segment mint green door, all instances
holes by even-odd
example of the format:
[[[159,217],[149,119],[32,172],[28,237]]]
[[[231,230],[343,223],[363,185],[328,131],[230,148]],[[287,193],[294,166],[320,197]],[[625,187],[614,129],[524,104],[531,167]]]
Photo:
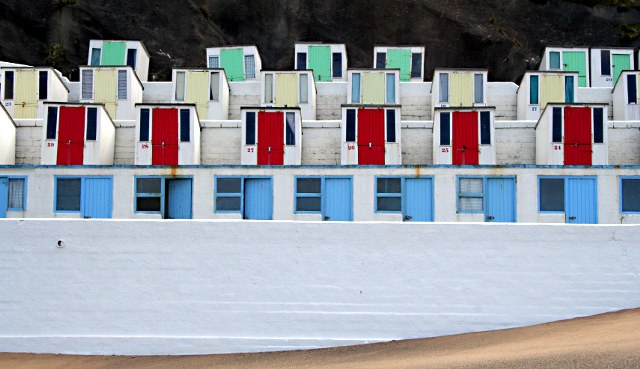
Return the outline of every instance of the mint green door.
[[[404,50],[390,49],[387,53],[387,69],[400,69],[400,81],[410,81],[411,75],[411,50]]]
[[[222,49],[220,53],[220,67],[224,69],[226,74],[229,81],[244,81],[244,69],[243,50],[240,48],[236,49]]]
[[[586,52],[571,52],[567,51],[563,53],[563,71],[573,71],[579,73],[578,82],[578,87],[587,87],[587,79],[586,56]]]
[[[612,57],[613,86],[614,84],[614,87],[622,71],[627,70],[631,70],[631,63],[630,59],[631,55],[625,54],[613,54]]]
[[[125,42],[115,42],[105,41],[103,44],[102,55],[102,59],[101,66],[125,66],[125,58],[126,46]]]
[[[331,46],[309,46],[308,53],[308,68],[314,71],[314,77],[317,82],[331,82]]]

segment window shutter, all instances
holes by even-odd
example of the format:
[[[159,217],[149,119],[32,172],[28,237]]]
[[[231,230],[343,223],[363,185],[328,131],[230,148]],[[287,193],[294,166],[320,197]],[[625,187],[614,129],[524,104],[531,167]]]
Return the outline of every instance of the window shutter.
[[[332,56],[332,77],[337,78],[342,78],[342,53],[333,53]]]
[[[48,107],[47,116],[47,130],[46,139],[56,139],[57,129],[58,112],[58,108],[56,107]]]
[[[594,136],[594,143],[604,143],[604,125],[603,108],[594,108],[593,111],[594,118],[593,122],[594,126],[593,128]]]
[[[487,111],[480,113],[480,126],[481,140],[481,144],[486,145],[491,145],[491,134],[490,125],[491,113]]]
[[[360,77],[361,77],[360,73],[352,73],[352,91],[351,102],[354,103],[360,103]]]
[[[246,138],[246,145],[255,145],[256,141],[255,133],[256,121],[256,113],[254,112],[247,112],[246,115],[246,130],[245,134]]]
[[[254,55],[247,55],[244,57],[245,69],[245,78],[248,79],[254,79],[256,76],[255,59]]]
[[[606,76],[611,75],[611,66],[610,51],[608,50],[601,50],[601,75]]]
[[[481,74],[474,74],[474,102],[477,103],[483,103],[484,101],[484,92],[483,79],[483,75]]]
[[[10,100],[13,99],[14,93],[14,71],[6,71],[5,74],[5,88],[4,99]]]
[[[395,87],[395,75],[392,73],[387,73],[386,76],[386,103],[390,103],[392,104],[396,102],[395,99],[396,90]]]
[[[558,52],[550,52],[550,69],[561,69],[560,62],[560,53]]]
[[[219,101],[220,99],[220,73],[218,72],[211,72],[210,75],[210,100],[213,101]]]
[[[573,103],[574,101],[574,77],[572,76],[566,76],[565,79],[565,103]]]
[[[266,74],[265,77],[265,103],[273,103],[273,74]]]
[[[449,100],[449,74],[447,73],[440,73],[439,76],[439,98],[440,102],[448,102]]]
[[[149,136],[150,110],[148,109],[141,109],[140,112],[140,136],[139,141],[144,142],[149,141]]]
[[[627,74],[627,96],[628,104],[635,104],[638,102],[637,99],[637,80],[636,75],[631,74]]]
[[[306,70],[307,68],[307,53],[304,53],[300,52],[302,53],[297,53],[297,70]]]
[[[48,71],[40,71],[39,74],[39,100],[46,100],[48,97]]]
[[[93,66],[100,66],[101,60],[101,49],[99,48],[92,48],[91,59],[90,65]]]
[[[553,107],[552,126],[552,142],[557,143],[562,143],[562,108],[558,107]]]
[[[396,141],[396,111],[393,109],[390,109],[386,110],[386,141],[389,143],[395,143]]]
[[[308,75],[305,73],[303,73],[299,75],[299,90],[300,98],[299,96],[300,103],[308,103]]]
[[[82,70],[82,78],[81,93],[82,99],[92,99],[93,95],[93,70],[89,70],[85,69],[86,70]]]
[[[296,144],[295,135],[295,113],[290,112],[286,112],[286,145],[294,145]]]
[[[89,107],[87,110],[87,125],[86,140],[91,140],[95,141],[97,138],[97,108],[93,107]]]
[[[188,109],[180,109],[180,141],[183,142],[190,142],[190,110]]]
[[[137,50],[135,49],[128,49],[127,52],[127,60],[126,65],[127,65],[134,69],[136,68],[137,54]]]
[[[386,65],[386,53],[384,52],[378,52],[376,55],[376,69],[385,69]]]
[[[450,146],[450,129],[451,131],[450,122],[450,112],[440,112],[440,146]]]
[[[217,56],[210,56],[209,59],[209,68],[213,68],[215,69],[219,68],[219,57]]]
[[[346,128],[346,142],[355,142],[356,140],[356,110],[354,109],[347,109]]]
[[[538,105],[539,103],[539,76],[537,75],[531,75],[530,78],[530,104],[533,105]]]
[[[175,99],[177,101],[184,101],[185,99],[185,72],[183,71],[179,71],[181,72],[176,72]]]
[[[413,53],[412,55],[411,74],[411,78],[420,78],[422,74],[422,53]]]
[[[119,70],[118,73],[118,87],[117,85],[118,93],[118,99],[127,99],[127,70]]]

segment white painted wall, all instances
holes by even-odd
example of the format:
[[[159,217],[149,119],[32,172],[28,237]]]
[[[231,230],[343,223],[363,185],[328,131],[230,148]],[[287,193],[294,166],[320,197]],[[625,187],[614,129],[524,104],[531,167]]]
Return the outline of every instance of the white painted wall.
[[[640,120],[640,72],[636,71],[628,71],[621,74],[619,79],[614,88],[612,93],[613,97],[612,107],[614,120]],[[636,96],[632,96],[629,100],[629,91],[628,89],[629,85],[628,76],[635,76],[636,84]],[[628,103],[631,99],[632,103]]]
[[[255,107],[260,106],[262,101],[261,98],[262,83],[259,81],[229,82],[231,93],[229,104],[229,120],[241,120],[241,107]]]
[[[402,120],[412,121],[417,120],[428,120],[432,119],[431,112],[431,82],[401,82],[399,91],[400,95],[399,101],[403,102],[401,111],[402,115]]]
[[[630,68],[628,69],[634,70],[634,57],[633,53],[634,49],[632,48],[624,49],[626,48],[592,48],[590,51],[591,81],[591,87],[605,87],[612,88],[615,83],[613,79],[614,67],[613,56],[614,54],[621,55],[628,55],[630,62]],[[610,53],[609,60],[610,64],[610,74],[604,75],[602,73],[601,52],[607,49]]]
[[[517,109],[516,93],[519,86],[512,82],[486,82],[486,86],[485,89],[487,106],[491,106],[495,107],[495,120],[516,120],[516,107]]]
[[[286,222],[217,222],[60,220],[1,220],[0,261],[1,296],[0,315],[3,325],[0,347],[7,352],[125,355],[171,355],[269,351],[318,348],[507,328],[637,307],[640,303],[640,249],[637,245],[638,226],[582,226],[364,223],[350,224],[305,222],[293,224]],[[59,240],[64,240],[64,248],[56,247]],[[474,242],[469,242],[468,234],[474,234]]]
[[[345,82],[316,83],[317,94],[316,99],[316,116],[317,120],[337,120],[341,119],[341,105],[347,103],[347,92],[348,84],[345,80]]]
[[[0,106],[0,165],[14,165],[16,156],[16,126],[8,112]]]

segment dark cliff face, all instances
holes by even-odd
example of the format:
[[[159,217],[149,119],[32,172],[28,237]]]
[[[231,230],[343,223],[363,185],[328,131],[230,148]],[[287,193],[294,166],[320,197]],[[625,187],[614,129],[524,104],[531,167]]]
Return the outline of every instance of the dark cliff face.
[[[382,44],[397,45],[410,44],[425,45],[427,50],[426,76],[429,80],[435,67],[468,67],[489,68],[491,80],[517,81],[525,70],[537,68],[544,45],[638,46],[639,42],[624,40],[619,31],[620,25],[640,23],[640,10],[611,7],[581,5],[584,1],[508,0],[301,0],[297,1],[277,0],[77,0],[77,4],[55,7],[52,0],[1,0],[0,5],[0,60],[44,66],[49,45],[62,44],[66,51],[65,74],[77,79],[77,66],[87,64],[88,44],[89,39],[125,39],[142,40],[151,54],[151,80],[168,80],[172,66],[205,66],[205,47],[234,44],[256,44],[260,51],[265,69],[291,69],[293,65],[293,50],[295,41],[317,41],[347,43],[349,67],[371,67],[373,62],[373,46]]]

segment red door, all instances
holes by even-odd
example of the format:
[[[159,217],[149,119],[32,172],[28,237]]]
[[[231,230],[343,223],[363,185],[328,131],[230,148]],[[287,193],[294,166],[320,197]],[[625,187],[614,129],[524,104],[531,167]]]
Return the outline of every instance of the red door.
[[[592,133],[591,135],[592,119],[591,108],[582,108],[566,107],[564,110],[564,165],[592,165]]]
[[[257,165],[284,165],[284,112],[259,112],[258,115],[258,156]]]
[[[453,112],[452,116],[453,134],[452,148],[453,152],[452,165],[479,165],[479,159],[478,126],[478,112]]]
[[[178,166],[178,109],[170,108],[157,108],[153,109],[152,124],[152,165],[165,165]]]
[[[61,106],[59,114],[57,165],[83,165],[85,121],[85,107],[69,107]]]
[[[384,109],[358,109],[358,123],[357,127],[358,137],[358,165],[385,165],[385,131],[384,133],[385,119]]]

